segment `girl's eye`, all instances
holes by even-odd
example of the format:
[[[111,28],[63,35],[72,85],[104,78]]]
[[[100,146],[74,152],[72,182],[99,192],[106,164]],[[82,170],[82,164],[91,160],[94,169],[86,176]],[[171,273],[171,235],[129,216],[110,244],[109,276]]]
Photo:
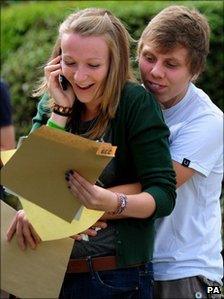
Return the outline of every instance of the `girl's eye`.
[[[96,68],[100,66],[99,64],[95,65],[94,64],[90,64],[88,65],[92,68]]]
[[[68,66],[71,66],[75,64],[75,62],[68,62],[64,61],[64,64]]]

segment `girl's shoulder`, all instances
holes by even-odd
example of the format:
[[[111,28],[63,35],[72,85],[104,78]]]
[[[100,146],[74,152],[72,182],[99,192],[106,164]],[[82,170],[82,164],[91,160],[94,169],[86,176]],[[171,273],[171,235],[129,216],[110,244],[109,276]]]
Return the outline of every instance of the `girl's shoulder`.
[[[122,92],[120,102],[120,106],[128,107],[130,108],[133,106],[143,106],[147,107],[148,106],[153,107],[160,110],[159,104],[158,103],[152,93],[146,90],[143,86],[138,83],[128,81],[125,85]]]
[[[127,81],[122,91],[122,97],[130,97],[147,94],[147,92],[143,86],[136,82],[128,81]]]

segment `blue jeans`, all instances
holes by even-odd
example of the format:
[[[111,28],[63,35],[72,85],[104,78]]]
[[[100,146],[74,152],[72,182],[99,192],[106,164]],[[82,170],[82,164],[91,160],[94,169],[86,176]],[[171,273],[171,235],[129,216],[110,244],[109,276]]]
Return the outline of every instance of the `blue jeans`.
[[[143,265],[129,268],[105,271],[96,272],[92,269],[91,260],[89,264],[90,272],[86,273],[78,273],[66,274],[61,290],[59,299],[153,299],[153,277],[152,264],[150,263]]]

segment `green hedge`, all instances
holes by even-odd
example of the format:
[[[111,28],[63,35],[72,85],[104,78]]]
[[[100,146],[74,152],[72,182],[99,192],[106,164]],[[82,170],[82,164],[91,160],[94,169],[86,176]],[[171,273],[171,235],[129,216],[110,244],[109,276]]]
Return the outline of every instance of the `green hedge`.
[[[223,38],[223,1],[111,1],[35,1],[15,2],[11,5],[5,6],[1,9],[1,67],[2,71],[1,76],[8,82],[12,97],[14,122],[16,129],[16,134],[17,138],[28,133],[30,129],[32,116],[35,115],[37,100],[31,97],[32,90],[36,84],[43,71],[42,67],[45,63],[49,55],[57,33],[57,28],[63,18],[75,9],[79,9],[87,7],[102,7],[107,8],[114,12],[126,25],[131,35],[136,39],[138,38],[151,17],[166,6],[173,4],[178,4],[185,5],[196,8],[208,17],[212,29],[211,42],[211,50],[208,58],[207,69],[200,79],[198,85],[206,91],[217,105],[222,108],[223,90],[222,86],[223,82],[223,58],[222,54]],[[134,55],[135,49],[132,49],[133,57],[133,63],[137,73],[137,67],[134,61]]]

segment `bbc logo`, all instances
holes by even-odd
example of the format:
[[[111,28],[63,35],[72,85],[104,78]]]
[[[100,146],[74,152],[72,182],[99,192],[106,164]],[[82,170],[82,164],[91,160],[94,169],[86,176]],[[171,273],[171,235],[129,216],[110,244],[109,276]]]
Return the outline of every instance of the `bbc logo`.
[[[208,286],[207,289],[207,294],[221,294],[221,287],[219,286]]]

